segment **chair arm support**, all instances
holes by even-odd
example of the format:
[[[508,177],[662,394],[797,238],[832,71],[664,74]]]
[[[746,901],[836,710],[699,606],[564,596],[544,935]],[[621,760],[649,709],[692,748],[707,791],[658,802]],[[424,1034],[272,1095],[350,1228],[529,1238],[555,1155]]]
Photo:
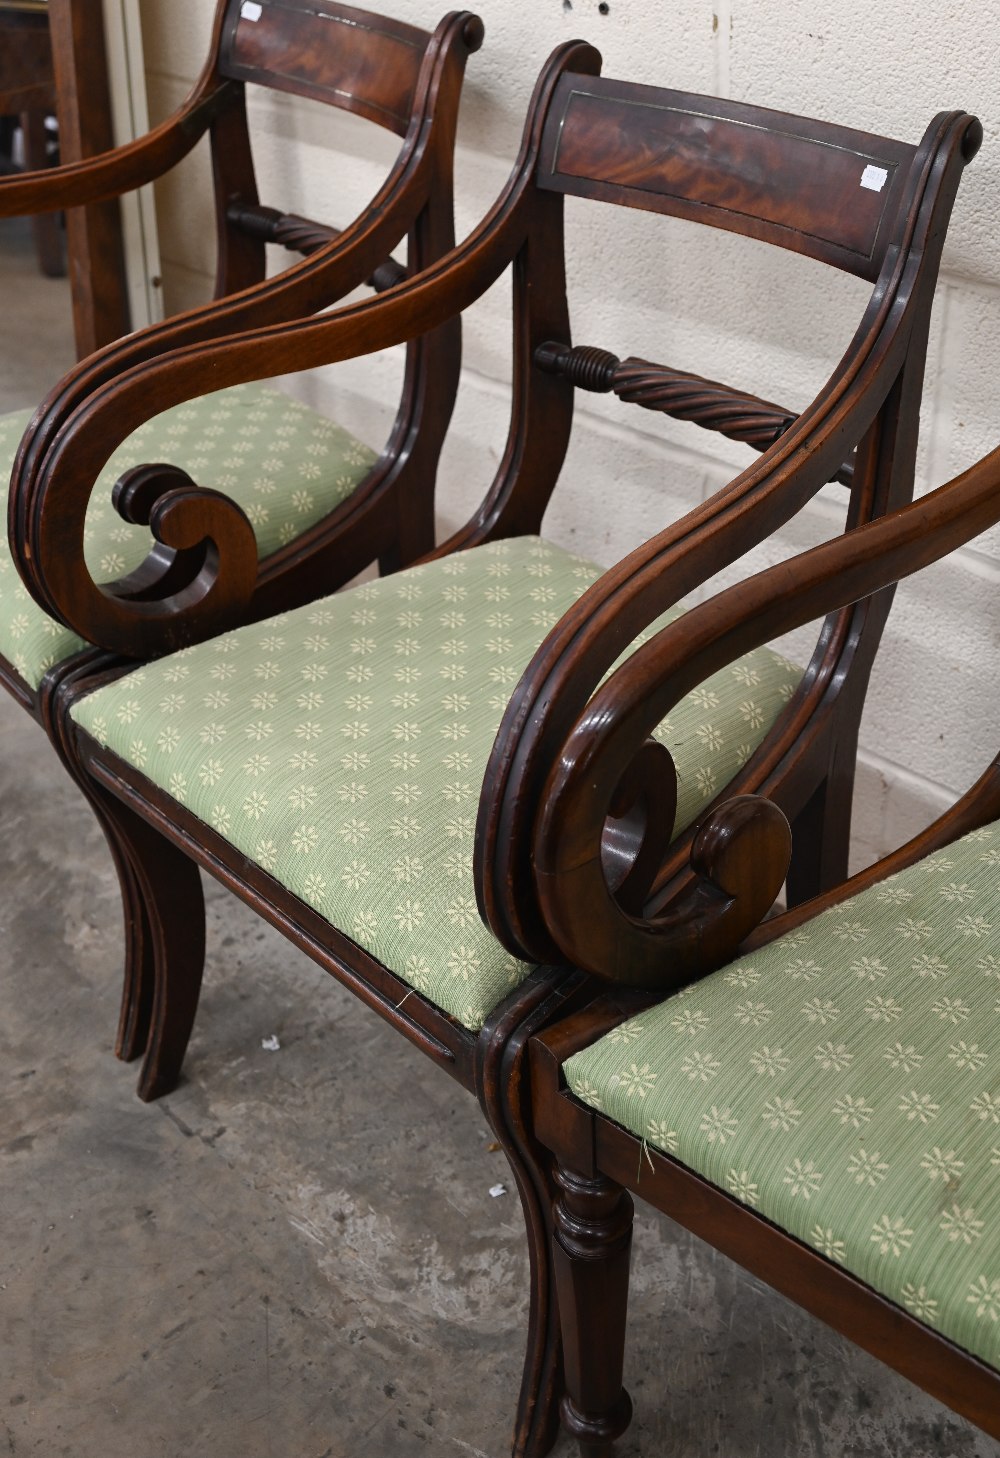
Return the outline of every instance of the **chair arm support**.
[[[730,959],[751,929],[722,897],[714,907],[699,875],[721,884],[740,907],[763,916],[783,877],[781,826],[762,812],[767,802],[747,797],[722,805],[699,829],[691,859],[696,877],[665,910],[646,919],[625,909],[608,888],[600,855],[609,805],[647,735],[684,695],[734,659],[773,638],[912,575],[1000,520],[1000,452],[999,448],[966,473],[913,504],[770,569],[710,599],[658,633],[599,686],[569,734],[545,784],[534,840],[534,859],[548,924],[565,955],[599,975],[645,987],[668,987]],[[944,843],[969,826],[974,797],[980,822],[1000,812],[1000,781],[994,765],[958,812],[945,816],[934,843]],[[931,848],[926,834],[859,880],[879,880]],[[766,940],[818,910],[815,900],[763,931],[756,940]],[[758,810],[732,826],[732,807],[749,805]],[[861,887],[853,883],[830,894],[833,901]]]

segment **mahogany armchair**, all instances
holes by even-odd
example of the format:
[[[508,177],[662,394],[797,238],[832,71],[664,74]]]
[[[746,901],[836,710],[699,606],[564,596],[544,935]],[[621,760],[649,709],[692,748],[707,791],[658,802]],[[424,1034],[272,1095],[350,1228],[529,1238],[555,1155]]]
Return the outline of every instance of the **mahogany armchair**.
[[[218,267],[213,302],[103,348],[56,385],[39,410],[0,417],[0,463],[19,472],[24,494],[8,511],[14,557],[31,503],[31,486],[71,430],[75,412],[97,397],[109,400],[120,376],[185,344],[211,345],[231,333],[309,317],[367,281],[383,290],[453,246],[452,161],[459,96],[466,59],[481,44],[482,23],[468,12],[448,14],[433,33],[330,0],[242,6],[238,0],[218,0],[209,59],[190,96],[166,122],[132,145],[48,172],[0,179],[0,218],[114,198],[166,174],[207,135],[211,143]],[[260,382],[231,382],[210,370],[178,409],[150,392],[135,432],[119,432],[115,453],[95,464],[73,450],[69,464],[82,514],[59,523],[64,550],[83,549],[89,572],[102,582],[97,602],[132,604],[128,633],[108,643],[84,604],[66,613],[53,598],[23,590],[6,552],[0,553],[0,682],[44,722],[46,695],[91,643],[138,660],[338,586],[377,558],[389,567],[417,556],[433,545],[433,483],[438,453],[453,406],[460,364],[460,321],[452,320],[409,346],[399,412],[382,455],[315,412]],[[370,206],[343,231],[260,205],[245,109],[247,87],[275,88],[354,113],[402,138],[400,152]],[[210,622],[183,595],[181,580],[198,575],[217,552],[223,563]],[[265,282],[265,247],[271,242],[305,258]],[[222,492],[239,508],[224,518],[235,541],[227,548],[216,531]],[[407,266],[394,262],[391,250],[406,239]],[[145,629],[162,602],[159,632]]]
[[[110,661],[106,649],[135,661],[334,589],[376,559],[389,570],[433,545],[433,488],[437,461],[456,393],[460,364],[460,320],[409,340],[400,404],[387,444],[380,455],[338,425],[264,382],[231,381],[209,364],[197,389],[175,408],[152,387],[132,430],[118,432],[115,452],[86,457],[73,437],[76,415],[96,398],[113,403],[119,378],[188,342],[208,348],[231,332],[309,317],[367,281],[379,291],[422,267],[453,245],[452,162],[459,97],[467,56],[482,42],[482,23],[468,12],[448,14],[433,33],[328,0],[245,7],[236,0],[218,0],[210,57],[191,94],[175,114],[139,142],[44,174],[0,179],[0,217],[115,197],[165,174],[206,135],[211,145],[218,257],[214,302],[108,345],[58,383],[38,411],[0,415],[0,467],[18,473],[22,495],[9,498],[10,552],[0,546],[0,683],[61,743],[50,709],[61,688],[71,696]],[[370,206],[343,231],[259,204],[246,112],[247,87],[271,87],[352,112],[402,138],[399,154]],[[107,638],[87,596],[69,612],[51,595],[27,592],[14,571],[37,480],[60,452],[80,509],[60,516],[58,554],[83,550],[89,593],[112,614],[128,609],[128,632]],[[102,821],[115,855],[126,903],[130,965],[149,963],[152,952],[134,871],[111,823]],[[147,975],[141,993],[128,978],[116,1049],[127,1060],[146,1049],[150,1011]],[[303,255],[304,259],[265,281],[266,243]],[[203,575],[219,577],[208,617],[198,602],[197,584]],[[407,267],[393,261],[391,249],[406,239]]]
[[[194,1018],[205,955],[198,866],[206,868],[478,1096],[518,1180],[532,1258],[530,1333],[513,1451],[540,1455],[554,1439],[560,1351],[548,1268],[549,1174],[528,1127],[523,1055],[529,1033],[593,996],[589,975],[625,957],[641,979],[667,964],[676,979],[734,947],[765,911],[777,888],[763,877],[749,896],[729,897],[730,855],[724,835],[704,850],[719,883],[708,899],[683,865],[694,824],[728,783],[779,799],[801,832],[797,886],[821,885],[842,868],[855,737],[865,678],[888,602],[876,596],[828,622],[806,672],[760,648],[664,724],[645,702],[594,720],[587,705],[617,657],[679,615],[678,599],[795,513],[832,477],[849,483],[853,526],[909,496],[928,315],[943,235],[962,167],[978,146],[979,124],[961,112],[936,118],[918,147],[742,105],[601,79],[597,52],[578,42],[559,48],[541,73],[512,179],[485,221],[448,256],[375,300],[317,319],[188,344],[119,372],[110,390],[94,389],[69,422],[54,420],[37,464],[29,444],[13,487],[12,526],[19,567],[37,597],[110,651],[125,651],[140,620],[145,643],[163,652],[211,622],[225,558],[241,554],[235,509],[215,502],[215,558],[176,563],[169,602],[108,596],[82,569],[78,542],[87,497],[68,452],[94,472],[150,405],[177,407],[212,381],[233,383],[377,350],[442,328],[514,264],[513,385],[509,442],[485,501],[466,526],[414,567],[173,653],[133,673],[113,665],[81,695],[68,675],[51,696],[51,721],[124,850],[144,931],[130,945],[131,1002],[152,1007],[139,1093],[151,1099],[174,1087]],[[678,216],[786,246],[870,280],[873,297],[829,385],[801,416],[695,376],[571,344],[563,246],[564,193]],[[564,459],[576,387],[606,389],[724,430],[764,452],[722,492],[606,573],[537,536]],[[677,757],[683,793],[673,796],[668,743]]]
[[[1000,969],[1000,760],[995,760],[954,807],[908,844],[845,883],[763,924],[744,941],[738,959],[665,999],[621,985],[531,1044],[534,1127],[556,1158],[555,1261],[566,1358],[565,1423],[589,1458],[607,1458],[632,1415],[622,1381],[633,1191],[990,1433],[1000,1438],[1000,1248],[995,1213],[1000,1191],[994,1025]],[[632,660],[663,706],[731,658],[785,628],[894,585],[1000,520],[999,449],[967,473],[906,508],[760,575],[698,607]],[[723,808],[699,832],[711,840],[730,813],[740,820],[730,889],[761,874],[776,886],[788,859],[778,812],[771,803],[750,801]]]

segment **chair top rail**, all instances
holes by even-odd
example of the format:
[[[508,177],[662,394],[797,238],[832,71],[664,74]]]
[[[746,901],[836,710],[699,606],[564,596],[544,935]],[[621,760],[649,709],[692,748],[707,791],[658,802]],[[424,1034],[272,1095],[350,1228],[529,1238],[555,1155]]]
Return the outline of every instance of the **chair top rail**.
[[[878,277],[917,148],[905,143],[837,125],[731,101],[610,79],[564,76],[547,125],[539,173],[540,185],[555,191],[683,217],[774,243],[870,279]]]
[[[410,123],[421,63],[431,38],[428,32],[398,21],[328,0],[230,0],[222,33],[218,68],[222,75],[308,97],[349,110],[402,136]]]

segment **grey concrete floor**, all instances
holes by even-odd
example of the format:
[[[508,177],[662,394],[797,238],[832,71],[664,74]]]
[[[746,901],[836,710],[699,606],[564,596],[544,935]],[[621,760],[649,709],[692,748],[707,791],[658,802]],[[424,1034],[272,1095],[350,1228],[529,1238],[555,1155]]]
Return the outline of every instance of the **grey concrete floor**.
[[[0,694],[0,1453],[76,1458],[405,1458],[504,1454],[519,1376],[528,1268],[516,1196],[488,1194],[506,1172],[474,1101],[222,890],[209,888],[209,952],[205,991],[181,1089],[152,1107],[135,1100],[133,1072],[112,1057],[121,953],[120,913],[111,862],[87,808],[28,715]],[[639,1209],[626,1377],[638,1411],[621,1458],[843,1458],[987,1458],[996,1445],[657,1214]],[[37,396],[66,341],[45,348],[32,330]],[[16,298],[3,294],[7,326],[17,304],[35,321],[28,269]],[[25,368],[12,374],[22,397],[32,383]]]

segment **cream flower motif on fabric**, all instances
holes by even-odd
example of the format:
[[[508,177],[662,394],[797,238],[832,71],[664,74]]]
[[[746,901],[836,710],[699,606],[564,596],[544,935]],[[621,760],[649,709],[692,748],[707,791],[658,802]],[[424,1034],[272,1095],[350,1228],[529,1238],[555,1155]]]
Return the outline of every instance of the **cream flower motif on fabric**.
[[[341,874],[341,879],[351,890],[359,890],[370,880],[371,870],[367,863],[355,858],[344,868]]]
[[[426,993],[430,990],[431,982],[431,971],[425,958],[415,954],[408,957],[404,965],[404,978],[417,990]]]
[[[276,866],[278,858],[278,848],[270,838],[258,841],[254,851],[254,858],[263,870],[270,872]]]
[[[256,821],[261,819],[269,804],[268,798],[261,791],[254,791],[243,801],[242,812],[247,818]]]
[[[620,1088],[625,1097],[644,1099],[652,1089],[658,1078],[658,1072],[650,1068],[649,1062],[645,1062],[641,1066],[633,1062],[624,1073],[613,1076],[609,1084]]]
[[[219,760],[211,757],[199,767],[198,774],[199,779],[204,786],[212,787],[217,783],[224,773],[224,764]]]
[[[961,904],[974,899],[976,894],[973,888],[966,883],[950,882],[938,888],[938,893],[946,902]]]
[[[809,1160],[804,1163],[797,1157],[785,1168],[783,1183],[789,1186],[793,1198],[800,1197],[807,1201],[819,1191],[824,1176],[816,1167],[814,1161]]]
[[[709,1019],[703,1011],[695,1009],[683,1009],[671,1018],[671,1026],[677,1032],[694,1036],[709,1026]]]
[[[694,778],[697,789],[706,798],[715,793],[717,786],[717,778],[715,772],[708,767],[702,766],[696,772]]]
[[[772,1049],[765,1046],[750,1055],[750,1064],[754,1071],[760,1075],[773,1078],[786,1071],[791,1065],[791,1059],[778,1048]]]
[[[180,735],[178,729],[172,726],[168,726],[157,735],[156,745],[158,750],[164,754],[172,754],[177,748],[180,741]]]
[[[874,894],[874,899],[884,904],[897,905],[904,904],[913,898],[913,892],[898,884],[891,881],[876,887]]]
[[[453,977],[466,981],[479,970],[480,958],[473,948],[461,944],[449,954],[448,967]]]
[[[919,977],[937,980],[949,973],[949,967],[939,955],[927,953],[922,953],[913,958],[910,969]]]
[[[476,903],[474,898],[460,898],[451,902],[445,909],[445,914],[449,922],[454,926],[463,929],[480,925],[481,921]]]
[[[291,843],[294,853],[302,855],[310,854],[317,846],[319,842],[319,833],[316,825],[302,825],[295,830],[291,837]]]
[[[914,1088],[908,1093],[904,1093],[898,1103],[897,1107],[900,1113],[907,1115],[907,1119],[911,1124],[916,1119],[922,1124],[928,1124],[940,1114],[940,1104],[935,1104],[929,1093],[917,1093]]]
[[[993,923],[983,915],[970,915],[961,916],[956,922],[956,929],[964,936],[978,939],[991,933]]]
[[[130,724],[138,717],[141,710],[141,706],[138,700],[131,699],[120,705],[116,712],[116,716],[121,723],[126,724]]]
[[[353,780],[337,787],[337,795],[341,801],[352,805],[357,804],[367,798],[368,790],[365,784]]]
[[[312,873],[305,878],[303,885],[303,894],[306,900],[317,907],[323,903],[327,886],[326,880],[318,874]]]
[[[951,1243],[961,1242],[966,1245],[970,1245],[980,1238],[985,1227],[985,1222],[977,1218],[975,1211],[972,1207],[961,1208],[956,1202],[942,1216],[939,1228]]]
[[[736,966],[736,968],[724,974],[723,980],[730,986],[734,986],[746,990],[757,983],[762,975],[760,971],[749,966]]]
[[[906,1226],[903,1218],[899,1217],[894,1219],[885,1213],[873,1226],[873,1231],[869,1239],[878,1246],[879,1253],[884,1256],[888,1254],[896,1258],[911,1247],[914,1231]]]
[[[971,1015],[971,1008],[959,998],[942,997],[933,1005],[932,1010],[942,1020],[953,1024],[957,1024],[966,1020]]]
[[[863,1096],[845,1095],[834,1103],[832,1111],[837,1116],[840,1123],[858,1129],[869,1123],[876,1112]]]
[[[813,958],[796,958],[783,969],[784,973],[793,980],[813,981],[822,974],[822,968]]]
[[[939,1146],[935,1146],[923,1155],[920,1167],[928,1174],[931,1181],[941,1180],[946,1184],[959,1181],[966,1162],[959,1158],[956,1149],[942,1150]]]
[[[712,1053],[696,1051],[683,1058],[681,1065],[681,1071],[692,1081],[707,1082],[718,1075],[721,1070],[721,1063]]]
[[[889,969],[881,959],[876,957],[862,957],[851,964],[850,971],[860,979],[872,982],[883,979],[888,973]]]
[[[608,1036],[610,1044],[618,1046],[626,1046],[639,1039],[643,1031],[643,1025],[632,1019],[613,1028]]]
[[[833,935],[839,939],[853,943],[858,943],[866,939],[869,934],[869,929],[862,923],[856,921],[846,922],[840,923],[832,928]]]
[[[880,1151],[871,1151],[860,1149],[850,1157],[847,1166],[847,1172],[856,1184],[875,1188],[885,1179],[890,1167],[883,1159]]]
[[[970,1109],[980,1121],[1000,1124],[1000,1096],[993,1095],[988,1092],[983,1092],[974,1099],[970,1105]]]
[[[371,912],[363,911],[356,916],[351,926],[351,937],[360,943],[369,947],[376,943],[378,938],[378,927],[376,919]]]
[[[809,1022],[823,1026],[836,1021],[840,1015],[840,1011],[832,1001],[816,997],[807,1002],[801,1010]]]
[[[883,1057],[894,1068],[907,1073],[912,1072],[919,1068],[925,1056],[911,1045],[903,1046],[899,1041],[885,1050]]]
[[[743,1026],[751,1026],[758,1028],[766,1024],[773,1015],[772,1010],[764,1004],[759,1002],[748,1001],[737,1005],[734,1011],[734,1017]]]
[[[740,1123],[728,1107],[721,1109],[714,1105],[703,1116],[699,1129],[707,1136],[708,1143],[723,1145],[736,1134]]]
[[[393,915],[394,919],[401,930],[411,934],[420,927],[424,920],[425,912],[421,903],[408,898],[394,908]]]
[[[743,1203],[755,1208],[759,1203],[759,1189],[757,1184],[752,1180],[749,1172],[745,1170],[741,1171],[730,1169],[726,1178],[727,1188]]]
[[[789,1132],[797,1126],[803,1115],[801,1110],[795,1106],[794,1101],[777,1096],[766,1102],[761,1116],[769,1125],[772,1130],[780,1130],[784,1132]]]
[[[182,773],[175,773],[170,776],[169,785],[169,793],[182,804],[187,800],[188,781]]]
[[[393,863],[392,872],[394,879],[405,884],[411,884],[421,879],[424,871],[424,866],[420,857],[406,854]]]
[[[975,1071],[980,1071],[987,1061],[988,1054],[981,1049],[977,1043],[967,1043],[962,1040],[951,1045],[948,1055],[948,1059],[953,1062],[958,1069],[969,1069]]]
[[[854,1055],[845,1044],[828,1042],[817,1046],[813,1056],[824,1071],[833,1071],[842,1072],[847,1070],[853,1061]]]
[[[982,1275],[969,1285],[969,1293],[966,1298],[966,1302],[976,1307],[975,1315],[977,1319],[985,1318],[994,1323],[1000,1321],[1000,1279],[990,1280],[986,1275]]]
[[[598,1110],[603,1110],[603,1101],[599,1090],[586,1078],[571,1081],[571,1089],[575,1096],[583,1102]]]
[[[903,1303],[914,1316],[928,1324],[934,1324],[937,1318],[939,1301],[935,1298],[930,1297],[924,1285],[916,1286],[912,1282],[908,1282],[903,1285],[901,1294]]]
[[[896,935],[909,942],[926,942],[928,936],[934,936],[934,930],[929,921],[920,921],[911,916],[907,916],[899,922],[895,928]]]
[[[653,1144],[669,1153],[676,1153],[678,1141],[678,1135],[676,1130],[670,1128],[667,1120],[648,1120],[646,1127],[646,1138]]]
[[[977,959],[976,966],[977,970],[984,976],[991,977],[1000,977],[1000,957],[994,954],[988,954]]]
[[[832,1229],[823,1227],[817,1224],[811,1231],[809,1235],[809,1242],[827,1258],[840,1264],[844,1263],[846,1251],[845,1243],[834,1235]]]
[[[869,999],[865,1004],[864,1011],[866,1015],[876,1022],[894,1022],[902,1015],[903,1010],[901,1005],[893,998],[887,998],[880,996],[876,996]]]

